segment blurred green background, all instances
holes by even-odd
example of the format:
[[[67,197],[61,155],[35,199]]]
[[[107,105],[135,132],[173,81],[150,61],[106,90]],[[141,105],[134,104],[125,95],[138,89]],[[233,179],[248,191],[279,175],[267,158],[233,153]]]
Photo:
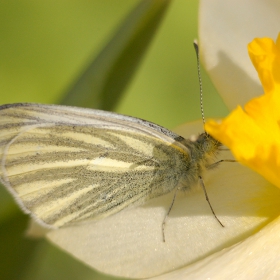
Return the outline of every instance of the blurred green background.
[[[65,96],[70,87],[94,57],[96,57],[113,35],[116,29],[130,12],[139,2],[135,0],[97,0],[87,1],[83,0],[39,1],[11,1],[0,1],[0,104],[19,102],[58,103]],[[200,119],[199,94],[195,54],[192,43],[197,36],[198,0],[176,0],[171,3],[140,65],[121,98],[114,107],[114,111],[149,120],[171,129],[176,126],[185,122]],[[0,279],[117,279],[100,274],[85,266],[44,240],[33,240],[22,237],[28,220],[16,206],[8,193],[1,186],[0,193]],[[206,74],[202,71],[204,94],[204,106],[206,118],[224,116],[227,110]]]

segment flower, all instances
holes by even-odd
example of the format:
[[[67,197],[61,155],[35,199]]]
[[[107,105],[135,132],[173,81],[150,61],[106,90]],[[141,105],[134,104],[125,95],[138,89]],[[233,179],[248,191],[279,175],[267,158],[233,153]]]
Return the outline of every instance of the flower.
[[[233,270],[226,267],[229,263],[243,275],[255,275],[246,269],[249,263],[255,268],[257,262],[265,263],[265,257],[261,250],[264,245],[270,249],[279,248],[274,244],[279,235],[274,236],[278,223],[274,226],[278,219],[280,203],[280,191],[257,174],[235,163],[223,164],[219,169],[204,178],[210,199],[218,217],[225,224],[225,228],[221,228],[211,214],[205,201],[203,192],[194,193],[177,198],[166,226],[166,243],[162,243],[160,227],[165,211],[162,205],[168,206],[172,198],[172,194],[153,200],[145,206],[126,210],[98,222],[88,222],[78,227],[69,227],[48,233],[48,238],[89,265],[107,273],[129,277],[149,277],[168,272],[173,267],[177,268],[183,265],[189,265],[184,268],[155,278],[156,279],[200,278],[209,274],[220,275],[225,278],[232,276]],[[217,135],[223,135],[223,121],[220,126],[211,121],[207,128],[219,128]],[[183,136],[194,133],[195,126],[188,124]],[[261,40],[255,40],[251,45],[251,52],[260,44]],[[228,125],[237,129],[238,125],[236,123]],[[260,230],[265,225],[274,219],[273,223]],[[238,124],[246,122],[239,118]],[[234,246],[238,241],[244,241],[241,244]],[[252,134],[245,126],[245,132]],[[242,149],[249,153],[249,147]],[[136,263],[141,263],[141,267],[137,268]],[[275,268],[275,263],[273,262],[271,267]],[[122,265],[117,261],[122,259]],[[255,138],[260,140],[260,136]],[[145,270],[142,269],[144,263]]]
[[[280,191],[256,173],[235,163],[222,165],[204,178],[209,197],[216,213],[226,227],[222,229],[210,213],[202,191],[179,197],[176,201],[166,225],[166,244],[161,243],[161,223],[172,199],[172,195],[154,200],[146,206],[132,209],[100,221],[96,224],[86,224],[82,226],[66,228],[51,232],[46,236],[54,243],[81,261],[106,273],[117,275],[127,275],[131,277],[148,277],[176,270],[156,278],[165,279],[199,279],[208,277],[224,279],[233,277],[251,279],[278,277],[279,223],[277,218],[279,211]],[[251,97],[262,92],[257,78],[251,74],[250,65],[246,59],[245,46],[253,37],[276,35],[275,30],[279,25],[279,10],[271,1],[237,1],[207,0],[200,3],[200,44],[206,68],[230,109],[238,103],[243,104]],[[24,275],[28,274],[31,278],[42,277],[47,279],[49,275],[54,275],[52,268],[59,266],[58,274],[61,280],[64,268],[67,276],[62,279],[77,278],[93,278],[90,270],[85,267],[77,269],[79,262],[68,257],[62,267],[63,258],[69,255],[60,253],[45,243],[33,258],[27,249],[19,251],[28,253],[21,263],[12,267],[24,267]],[[184,128],[184,137],[202,130],[197,125],[190,123]],[[15,256],[11,257],[11,250],[3,251],[5,260],[9,257],[17,261],[19,250],[15,250]],[[8,269],[5,261],[4,265],[7,270],[17,273],[17,269]],[[177,83],[171,86],[172,99],[176,99],[173,94],[174,87]],[[215,47],[219,56],[210,54]],[[184,73],[184,71],[172,71],[168,68],[169,73]],[[12,233],[4,223],[3,230]],[[182,11],[184,20],[186,9],[176,9]],[[4,248],[14,248],[16,242]],[[150,87],[149,92],[156,92],[156,88]],[[183,26],[176,16],[176,22]],[[154,81],[154,75],[147,75]],[[172,27],[172,35],[176,28]],[[17,219],[13,224],[19,224]]]
[[[245,106],[244,110],[239,106],[225,119],[221,123],[217,123],[213,120],[206,123],[205,128],[209,133],[228,147],[229,147],[238,161],[251,168],[260,174],[273,184],[280,187],[280,178],[279,174],[280,166],[280,160],[278,156],[280,153],[280,89],[280,34],[275,44],[272,39],[268,38],[256,39],[249,44],[248,48],[250,57],[257,71],[263,86],[265,94],[248,102]]]

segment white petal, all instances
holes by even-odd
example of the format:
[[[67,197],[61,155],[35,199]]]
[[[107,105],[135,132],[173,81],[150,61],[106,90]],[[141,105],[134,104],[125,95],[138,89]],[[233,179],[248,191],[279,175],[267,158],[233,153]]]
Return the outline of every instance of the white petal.
[[[174,270],[198,261],[251,235],[279,214],[280,204],[280,190],[272,186],[258,175],[236,163],[224,163],[219,168],[208,172],[204,179],[210,200],[217,215],[224,224],[225,228],[221,227],[213,217],[205,200],[204,194],[200,188],[195,192],[185,195],[181,194],[176,199],[174,207],[171,212],[165,228],[166,242],[162,243],[162,236],[161,227],[164,216],[171,202],[173,194],[168,195],[151,201],[142,207],[128,209],[105,219],[95,222],[89,222],[79,225],[52,231],[47,235],[50,240],[77,258],[100,271],[113,275],[137,278],[151,277]]]
[[[257,37],[268,37],[276,39],[279,33],[280,19],[280,1],[274,0],[250,0],[244,1],[240,0],[234,1],[212,0],[200,0],[199,30],[200,44],[202,58],[204,65],[217,89],[230,109],[235,108],[237,104],[243,105],[250,99],[263,93],[257,74],[248,56],[247,47],[248,43]]]
[[[280,279],[279,257],[280,245],[280,216],[259,232],[240,243],[228,249],[223,250],[204,259],[190,266],[159,277],[153,278],[158,280],[171,279],[237,279],[241,280],[250,279],[258,280],[259,279]]]

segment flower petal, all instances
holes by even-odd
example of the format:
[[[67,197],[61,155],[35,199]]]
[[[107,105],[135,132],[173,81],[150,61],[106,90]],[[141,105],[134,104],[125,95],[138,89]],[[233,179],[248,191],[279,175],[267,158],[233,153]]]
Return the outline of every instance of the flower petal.
[[[200,3],[199,28],[199,33],[201,54],[204,65],[218,91],[222,96],[227,106],[231,109],[235,108],[238,104],[243,105],[250,99],[263,93],[256,71],[252,66],[247,54],[245,47],[249,41],[256,37],[262,37],[267,36],[273,38],[279,32],[280,20],[280,2],[272,0],[264,1],[260,0],[234,1],[212,0],[213,1],[201,0]]]
[[[235,246],[225,249],[202,260],[192,265],[170,273],[152,279],[154,280],[191,279],[272,279],[280,279],[280,274],[278,258],[280,249],[280,216],[278,218],[254,235],[248,238],[244,241]]]

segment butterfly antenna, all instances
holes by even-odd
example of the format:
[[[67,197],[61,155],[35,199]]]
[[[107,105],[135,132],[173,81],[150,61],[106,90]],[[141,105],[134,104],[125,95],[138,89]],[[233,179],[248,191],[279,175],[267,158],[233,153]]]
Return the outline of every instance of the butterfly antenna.
[[[198,76],[200,92],[200,106],[201,112],[203,123],[204,126],[205,124],[205,119],[203,105],[203,95],[202,82],[201,78],[200,63],[199,49],[197,41],[195,40],[193,44],[195,49],[197,60],[197,66]]]

